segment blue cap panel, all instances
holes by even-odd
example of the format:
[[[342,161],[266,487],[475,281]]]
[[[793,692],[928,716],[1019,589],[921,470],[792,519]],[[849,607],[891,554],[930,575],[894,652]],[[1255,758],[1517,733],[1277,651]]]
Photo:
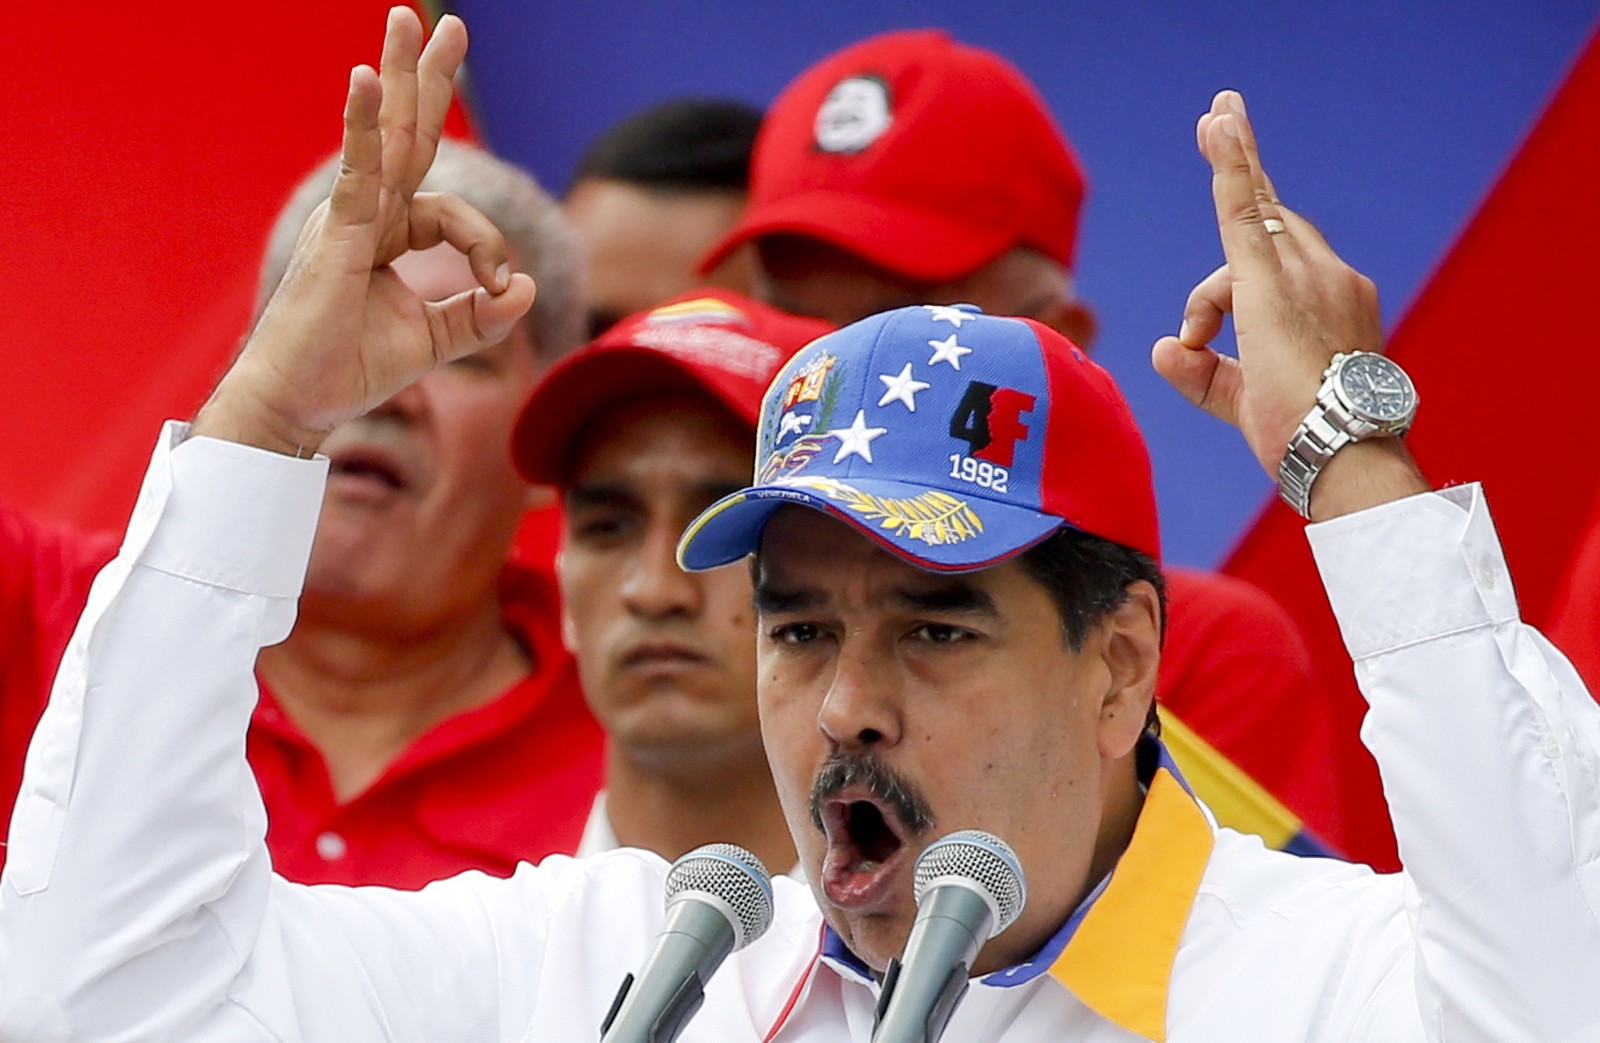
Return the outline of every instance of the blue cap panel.
[[[756,485],[797,476],[882,477],[1038,509],[1049,391],[1043,357],[1034,331],[1018,320],[986,316],[971,305],[910,307],[874,316],[820,339],[793,359],[770,388],[763,406]]]
[[[1040,511],[1046,420],[1050,406],[1046,365],[1036,333],[1021,320],[988,316],[971,305],[903,307],[865,320],[819,339],[788,362],[770,387],[762,408],[754,487],[742,494],[746,502],[763,501],[763,509],[714,507],[710,513],[724,514],[715,524],[696,524],[685,537],[683,559],[687,567],[705,567],[735,550],[752,551],[775,499],[790,499],[846,518],[902,555],[934,569],[976,568],[1000,560],[1037,541],[1062,523]],[[711,539],[719,548],[689,549],[699,539]],[[744,523],[756,528],[742,537],[733,529]]]

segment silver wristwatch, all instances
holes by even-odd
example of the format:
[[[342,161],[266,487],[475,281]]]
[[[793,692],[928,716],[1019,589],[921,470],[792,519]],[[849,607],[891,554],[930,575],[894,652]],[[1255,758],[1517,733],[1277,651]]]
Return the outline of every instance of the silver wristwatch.
[[[1280,497],[1307,519],[1313,483],[1335,453],[1347,445],[1375,436],[1404,434],[1412,424],[1419,400],[1411,379],[1395,362],[1379,354],[1361,351],[1336,354],[1325,371],[1314,406],[1291,437],[1279,469],[1278,482]]]

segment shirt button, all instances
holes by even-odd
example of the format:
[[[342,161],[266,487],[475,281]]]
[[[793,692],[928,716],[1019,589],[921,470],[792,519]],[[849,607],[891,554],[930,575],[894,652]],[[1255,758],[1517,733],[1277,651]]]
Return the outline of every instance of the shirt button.
[[[347,852],[347,843],[343,837],[331,831],[322,833],[315,839],[315,849],[319,856],[327,861],[333,861],[344,857]]]
[[[1559,745],[1554,738],[1547,738],[1544,742],[1542,752],[1547,759],[1552,761],[1559,760],[1562,756],[1562,751]]]

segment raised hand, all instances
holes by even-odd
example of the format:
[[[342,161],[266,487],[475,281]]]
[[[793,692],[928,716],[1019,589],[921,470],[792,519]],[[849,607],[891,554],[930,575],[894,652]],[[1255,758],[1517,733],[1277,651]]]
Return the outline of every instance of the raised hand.
[[[193,431],[289,453],[310,454],[333,427],[373,408],[435,366],[500,341],[532,303],[535,289],[529,276],[511,273],[504,237],[485,217],[455,196],[416,192],[433,160],[467,42],[465,26],[455,16],[443,16],[425,48],[421,23],[408,7],[390,11],[379,74],[365,65],[353,69],[345,107],[341,169],[329,198],[307,222],[285,276],[244,349],[196,419]],[[480,287],[438,302],[421,301],[387,265],[400,254],[447,242],[467,256]]]
[[[1226,263],[1201,281],[1189,295],[1179,335],[1160,338],[1151,350],[1154,367],[1185,397],[1211,414],[1238,427],[1267,473],[1275,478],[1289,440],[1314,403],[1324,370],[1336,352],[1382,351],[1383,339],[1377,292],[1371,281],[1342,261],[1313,226],[1282,203],[1264,169],[1241,95],[1223,90],[1197,124],[1199,152],[1212,165],[1214,205]],[[1338,454],[1313,490],[1313,515],[1325,517],[1425,488],[1398,439],[1381,439],[1352,446]],[[1375,464],[1384,481],[1350,496],[1350,480],[1333,476],[1346,457]],[[1232,314],[1239,357],[1223,356],[1210,347],[1228,313]]]

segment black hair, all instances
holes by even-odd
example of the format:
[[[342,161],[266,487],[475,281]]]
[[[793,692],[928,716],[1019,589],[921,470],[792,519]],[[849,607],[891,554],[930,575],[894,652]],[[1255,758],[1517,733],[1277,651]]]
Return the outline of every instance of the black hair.
[[[1081,649],[1094,627],[1127,601],[1129,584],[1145,581],[1154,586],[1159,599],[1161,635],[1165,635],[1167,616],[1165,580],[1158,563],[1148,555],[1119,544],[1069,528],[1062,528],[1016,558],[1024,573],[1047,590],[1058,608],[1066,645],[1075,652]],[[1152,698],[1144,727],[1153,734],[1161,733],[1156,704]]]
[[[671,100],[643,109],[615,124],[593,141],[580,159],[571,184],[588,179],[614,180],[645,187],[671,190],[744,192],[748,188],[751,155],[763,115],[759,109],[734,99],[690,97]]]

